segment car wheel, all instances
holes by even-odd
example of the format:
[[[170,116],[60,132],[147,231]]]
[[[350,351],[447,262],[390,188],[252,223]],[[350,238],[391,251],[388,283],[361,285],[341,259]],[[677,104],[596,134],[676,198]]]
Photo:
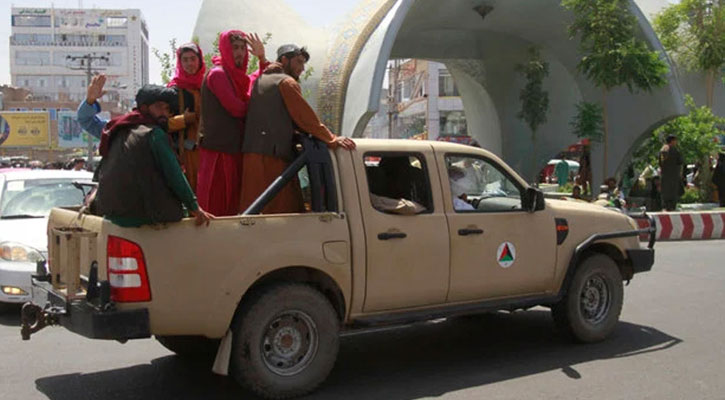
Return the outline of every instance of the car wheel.
[[[258,292],[238,310],[233,325],[233,339],[230,374],[237,382],[259,395],[271,399],[283,399],[302,395],[311,392],[325,380],[334,365],[338,353],[340,321],[337,314],[326,297],[307,284],[287,283],[268,287]]]
[[[212,339],[201,336],[162,336],[156,335],[156,340],[166,348],[181,357],[189,360],[208,361],[213,361],[217,351],[220,341],[219,339]]]
[[[621,274],[615,262],[608,256],[601,254],[596,254],[587,258],[579,265],[568,288],[567,295],[558,303],[552,307],[552,316],[558,328],[579,342],[591,343],[603,340],[611,334],[619,320],[623,302],[623,283]]]
[[[14,310],[17,310],[19,314],[19,309],[18,305],[12,303],[8,303],[0,302],[0,315],[4,314],[9,313]]]

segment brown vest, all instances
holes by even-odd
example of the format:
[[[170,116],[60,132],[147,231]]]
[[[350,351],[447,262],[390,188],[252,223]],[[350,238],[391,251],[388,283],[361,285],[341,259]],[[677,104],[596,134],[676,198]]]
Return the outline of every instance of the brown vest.
[[[294,158],[293,147],[293,136],[295,132],[295,126],[287,110],[279,89],[280,82],[291,76],[277,72],[273,74],[263,74],[254,84],[247,116],[245,131],[245,137],[242,149],[244,153],[255,153],[269,155],[289,161]]]
[[[202,83],[201,94],[201,119],[199,127],[200,143],[200,147],[211,150],[227,153],[237,154],[241,152],[243,127],[243,121],[228,114],[228,113],[214,93],[209,89],[206,83],[206,75]]]
[[[131,129],[126,129],[116,132],[109,145],[108,153],[104,158],[99,170],[99,183],[96,197],[98,214],[110,217],[142,218],[157,223],[180,221],[183,217],[182,204],[167,184],[153,156],[150,141],[153,129],[143,124]]]

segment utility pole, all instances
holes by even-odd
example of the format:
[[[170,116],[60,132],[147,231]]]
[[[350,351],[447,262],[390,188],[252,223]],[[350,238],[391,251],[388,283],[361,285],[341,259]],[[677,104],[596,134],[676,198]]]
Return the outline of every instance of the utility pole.
[[[94,53],[89,53],[82,56],[72,56],[70,55],[66,56],[66,60],[73,63],[78,63],[78,65],[67,66],[72,70],[85,70],[87,78],[86,85],[90,84],[94,72],[105,70],[105,68],[93,67],[94,62],[104,61],[109,62],[109,53],[99,56]],[[93,160],[93,141],[91,136],[89,133],[87,136],[88,141],[87,146],[87,160],[86,167],[87,169],[91,168]]]
[[[394,138],[394,127],[395,125],[394,120],[398,113],[398,104],[397,100],[398,88],[398,82],[400,71],[400,59],[394,59],[390,68],[388,95],[388,122],[389,134],[388,138],[390,139]]]

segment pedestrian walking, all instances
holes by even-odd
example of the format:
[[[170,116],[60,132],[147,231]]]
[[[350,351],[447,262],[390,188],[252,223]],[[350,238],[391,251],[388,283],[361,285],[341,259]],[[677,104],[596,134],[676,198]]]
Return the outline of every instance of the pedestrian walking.
[[[662,147],[659,154],[659,164],[661,172],[661,191],[662,207],[667,211],[675,211],[677,202],[684,191],[682,180],[682,168],[683,162],[682,157],[677,145],[677,137],[674,135],[667,135],[666,142]]]
[[[712,181],[717,187],[719,204],[721,207],[725,207],[725,153],[719,153],[717,163],[713,172]]]

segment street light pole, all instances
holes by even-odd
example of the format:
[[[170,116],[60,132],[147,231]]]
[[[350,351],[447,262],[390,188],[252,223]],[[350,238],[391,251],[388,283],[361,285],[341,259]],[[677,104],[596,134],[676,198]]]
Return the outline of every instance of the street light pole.
[[[87,79],[86,85],[89,85],[95,70],[95,72],[106,69],[105,68],[93,67],[93,62],[103,61],[108,62],[109,60],[108,54],[99,56],[94,53],[89,53],[82,56],[72,56],[70,55],[66,56],[67,61],[76,62],[80,61],[79,66],[67,66],[72,70],[85,70]],[[93,160],[93,143],[92,138],[89,133],[87,136],[88,143],[87,144],[87,162],[86,167],[87,169],[91,168]]]

